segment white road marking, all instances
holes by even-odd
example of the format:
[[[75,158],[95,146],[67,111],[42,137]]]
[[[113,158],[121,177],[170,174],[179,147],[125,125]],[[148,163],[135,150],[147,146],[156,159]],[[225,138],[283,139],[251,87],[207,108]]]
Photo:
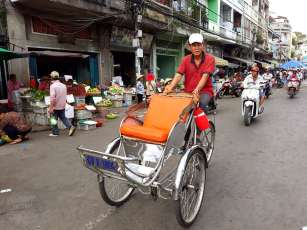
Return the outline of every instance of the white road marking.
[[[12,192],[12,189],[8,189],[10,188],[6,189],[0,190],[0,194]]]
[[[90,230],[94,229],[97,225],[109,216],[115,211],[115,208],[109,208],[106,213],[103,213],[98,216],[94,221],[90,221],[86,224],[85,225],[84,230]]]

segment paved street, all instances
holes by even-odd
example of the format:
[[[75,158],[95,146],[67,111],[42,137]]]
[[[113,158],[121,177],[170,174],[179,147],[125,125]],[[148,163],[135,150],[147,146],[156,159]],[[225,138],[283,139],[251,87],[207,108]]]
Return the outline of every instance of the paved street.
[[[197,221],[191,228],[197,230],[273,230],[299,229],[307,224],[307,153],[306,149],[307,131],[307,91],[305,86],[295,99],[289,100],[284,89],[275,90],[273,95],[266,104],[265,113],[249,127],[244,127],[240,112],[240,99],[225,98],[219,102],[218,114],[216,118],[217,132],[216,148],[212,164],[208,171],[208,177],[205,203]],[[21,145],[0,147],[0,190],[9,188],[13,191],[0,194],[0,230],[33,230],[37,229],[50,230],[91,230],[89,229],[102,230],[181,229],[176,221],[173,202],[161,200],[155,201],[138,193],[125,205],[118,209],[110,207],[103,202],[97,188],[96,176],[82,166],[75,147],[82,143],[99,149],[104,147],[117,133],[119,119],[108,123],[103,128],[88,132],[78,132],[73,138],[63,134],[57,138],[48,137],[48,132],[35,133],[31,135],[32,140]]]

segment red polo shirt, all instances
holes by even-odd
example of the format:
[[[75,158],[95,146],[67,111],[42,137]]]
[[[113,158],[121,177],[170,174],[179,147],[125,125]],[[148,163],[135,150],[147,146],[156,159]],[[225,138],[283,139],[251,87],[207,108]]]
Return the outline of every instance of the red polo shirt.
[[[203,53],[202,59],[201,62],[198,67],[196,65],[194,60],[194,56],[191,54],[184,57],[179,67],[178,68],[177,72],[183,75],[185,75],[185,79],[184,83],[185,87],[185,92],[190,93],[194,91],[202,77],[203,74],[205,73],[209,74],[209,77],[205,86],[199,91],[202,93],[207,93],[212,96],[213,96],[213,88],[212,81],[210,75],[214,72],[215,68],[215,59],[212,55]]]

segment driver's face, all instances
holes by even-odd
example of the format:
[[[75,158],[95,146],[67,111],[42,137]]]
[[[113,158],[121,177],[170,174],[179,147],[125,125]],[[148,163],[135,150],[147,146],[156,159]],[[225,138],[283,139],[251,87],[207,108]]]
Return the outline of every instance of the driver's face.
[[[258,77],[258,71],[252,70],[251,69],[251,73],[254,78]]]
[[[192,43],[194,44],[190,44],[190,47],[191,51],[194,56],[198,56],[201,55],[202,52],[204,52],[204,48],[205,48],[203,43]]]

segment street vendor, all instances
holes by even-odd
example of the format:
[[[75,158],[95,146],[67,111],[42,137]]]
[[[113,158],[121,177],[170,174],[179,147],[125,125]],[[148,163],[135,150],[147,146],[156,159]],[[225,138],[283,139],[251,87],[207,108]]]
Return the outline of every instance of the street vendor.
[[[195,97],[199,99],[200,107],[205,111],[207,111],[207,106],[214,94],[211,76],[215,69],[215,60],[213,56],[205,52],[205,47],[204,40],[202,35],[197,33],[193,33],[189,38],[189,45],[191,52],[191,54],[184,57],[171,83],[165,87],[164,93],[168,94],[172,92],[180,81],[182,80],[183,76],[185,76],[184,85],[184,91],[187,93],[192,93]]]
[[[31,130],[32,129],[30,125],[26,123],[25,119],[19,114],[16,112],[10,112],[4,113],[0,111],[0,138],[2,135],[6,135],[12,140],[11,144],[16,144],[28,139],[27,135]]]
[[[16,75],[14,74],[10,74],[9,77],[9,79],[7,83],[8,102],[8,108],[9,110],[13,110],[14,108],[13,96],[13,92],[20,89],[22,85],[21,82],[16,79]]]
[[[72,95],[76,97],[82,97],[80,96],[84,97],[86,96],[86,92],[85,87],[81,85],[74,82],[73,80],[73,76],[69,75],[64,75],[66,85],[67,89],[67,95],[73,94]]]

